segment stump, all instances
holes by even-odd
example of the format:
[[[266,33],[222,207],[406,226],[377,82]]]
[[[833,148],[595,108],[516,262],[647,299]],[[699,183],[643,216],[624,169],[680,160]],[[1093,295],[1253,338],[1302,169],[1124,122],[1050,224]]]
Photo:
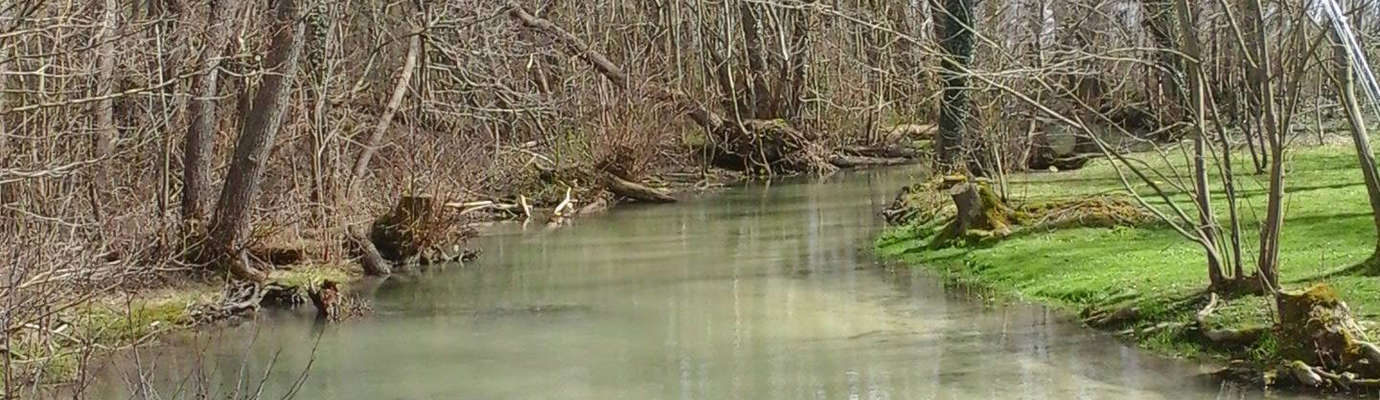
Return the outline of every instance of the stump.
[[[430,196],[402,196],[392,211],[376,220],[373,224],[370,235],[370,240],[376,247],[383,258],[394,262],[416,257],[427,244],[430,229],[434,229],[437,222],[436,202]]]
[[[1301,291],[1279,293],[1276,298],[1279,315],[1279,330],[1284,356],[1327,370],[1362,372],[1375,377],[1377,360],[1372,360],[1366,349],[1366,336],[1345,303],[1339,300],[1335,292],[1326,284],[1320,284]]]
[[[326,280],[317,288],[308,292],[308,296],[318,311],[318,318],[324,320],[337,320],[339,317],[339,309],[338,305],[340,296],[338,285],[334,281]]]
[[[981,239],[991,237],[1003,237],[1011,233],[1011,210],[990,187],[986,182],[976,181],[956,184],[949,189],[949,194],[957,209],[954,219],[948,227],[950,238]]]

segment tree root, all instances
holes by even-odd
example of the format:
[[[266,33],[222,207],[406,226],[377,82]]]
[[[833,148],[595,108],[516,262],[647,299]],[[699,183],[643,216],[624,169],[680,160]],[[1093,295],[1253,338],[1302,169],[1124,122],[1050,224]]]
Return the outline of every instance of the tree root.
[[[1097,310],[1089,309],[1085,310],[1083,321],[1086,325],[1096,328],[1104,328],[1125,325],[1139,318],[1140,310],[1136,307],[1127,307],[1123,308]]]
[[[1232,347],[1246,346],[1257,341],[1267,330],[1262,327],[1253,327],[1240,329],[1222,328],[1216,328],[1207,321],[1215,312],[1219,304],[1219,299],[1216,293],[1209,293],[1209,303],[1196,313],[1194,319],[1202,335],[1214,344],[1221,346]]]

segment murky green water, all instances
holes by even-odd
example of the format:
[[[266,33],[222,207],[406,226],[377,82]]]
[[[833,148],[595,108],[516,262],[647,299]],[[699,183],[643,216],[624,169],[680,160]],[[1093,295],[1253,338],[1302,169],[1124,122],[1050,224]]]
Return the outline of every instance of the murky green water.
[[[1254,397],[1205,379],[1198,365],[1150,356],[1033,306],[986,307],[922,274],[886,272],[869,253],[871,237],[881,226],[876,214],[912,174],[905,169],[841,175],[817,182],[749,186],[674,205],[621,208],[561,230],[513,229],[480,240],[484,255],[476,265],[410,277],[393,277],[377,287],[374,316],[324,328],[301,316],[276,317],[272,322],[219,331],[207,341],[140,351],[139,364],[154,372],[148,380],[168,398],[177,385],[208,386],[221,395],[233,392],[236,381],[253,385],[266,375],[265,398],[280,398],[311,360],[312,365],[298,398],[347,399],[780,399],[1163,398],[1178,399]],[[95,397],[121,398],[138,387],[133,354],[122,356]],[[319,351],[311,351],[319,333]]]

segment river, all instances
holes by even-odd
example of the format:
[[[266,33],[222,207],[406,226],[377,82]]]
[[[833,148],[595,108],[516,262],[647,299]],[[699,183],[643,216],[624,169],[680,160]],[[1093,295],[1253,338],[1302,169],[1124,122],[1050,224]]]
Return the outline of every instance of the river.
[[[464,267],[391,278],[375,288],[372,316],[322,327],[300,314],[265,317],[271,321],[215,331],[181,343],[123,355],[90,393],[99,398],[124,398],[144,380],[167,397],[179,387],[205,386],[218,398],[232,393],[238,381],[253,387],[263,380],[264,398],[281,398],[307,370],[297,398],[348,399],[962,399],[985,398],[1066,399],[1083,398],[1152,399],[1240,398],[1260,396],[1203,378],[1208,369],[1195,363],[1152,356],[1038,306],[987,304],[924,273],[889,269],[871,255],[871,239],[883,226],[877,214],[916,172],[905,168],[851,173],[787,183],[752,184],[669,205],[621,207],[561,229],[504,227],[478,240],[481,260]],[[152,373],[137,379],[135,364]]]

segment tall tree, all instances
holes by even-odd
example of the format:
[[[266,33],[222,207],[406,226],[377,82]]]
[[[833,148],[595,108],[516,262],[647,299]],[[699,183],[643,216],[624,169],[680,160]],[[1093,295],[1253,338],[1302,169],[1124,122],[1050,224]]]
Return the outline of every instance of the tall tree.
[[[284,113],[298,67],[298,62],[303,47],[301,39],[304,33],[304,25],[298,16],[297,0],[276,0],[275,32],[272,37],[266,63],[270,71],[265,74],[238,139],[233,158],[212,221],[208,242],[233,274],[242,279],[261,280],[264,276],[247,264],[245,247],[250,229],[249,223],[254,203],[259,191],[262,173]]]
[[[973,27],[974,0],[943,0],[943,9],[934,14],[938,25],[942,27],[941,44],[945,52],[942,62],[941,72],[944,83],[941,108],[939,113],[938,142],[936,160],[940,169],[946,171],[952,171],[960,168],[960,163],[967,159],[964,143],[970,106],[969,104],[967,70],[971,62],[974,36]]]
[[[192,88],[193,97],[188,106],[188,130],[184,144],[182,210],[184,220],[204,220],[208,214],[211,179],[210,168],[216,129],[218,125],[218,72],[223,52],[232,31],[233,21],[241,1],[229,0],[210,0],[208,10],[207,24],[204,29],[205,42],[200,55],[200,66],[205,73],[193,77]]]
[[[1362,110],[1357,99],[1355,84],[1355,68],[1364,67],[1356,64],[1349,50],[1339,42],[1335,46],[1335,57],[1338,68],[1335,83],[1341,104],[1347,115],[1354,146],[1356,150],[1366,187],[1377,235],[1376,251],[1372,256],[1370,262],[1374,267],[1380,259],[1380,175],[1377,171],[1376,161],[1370,145]]]

